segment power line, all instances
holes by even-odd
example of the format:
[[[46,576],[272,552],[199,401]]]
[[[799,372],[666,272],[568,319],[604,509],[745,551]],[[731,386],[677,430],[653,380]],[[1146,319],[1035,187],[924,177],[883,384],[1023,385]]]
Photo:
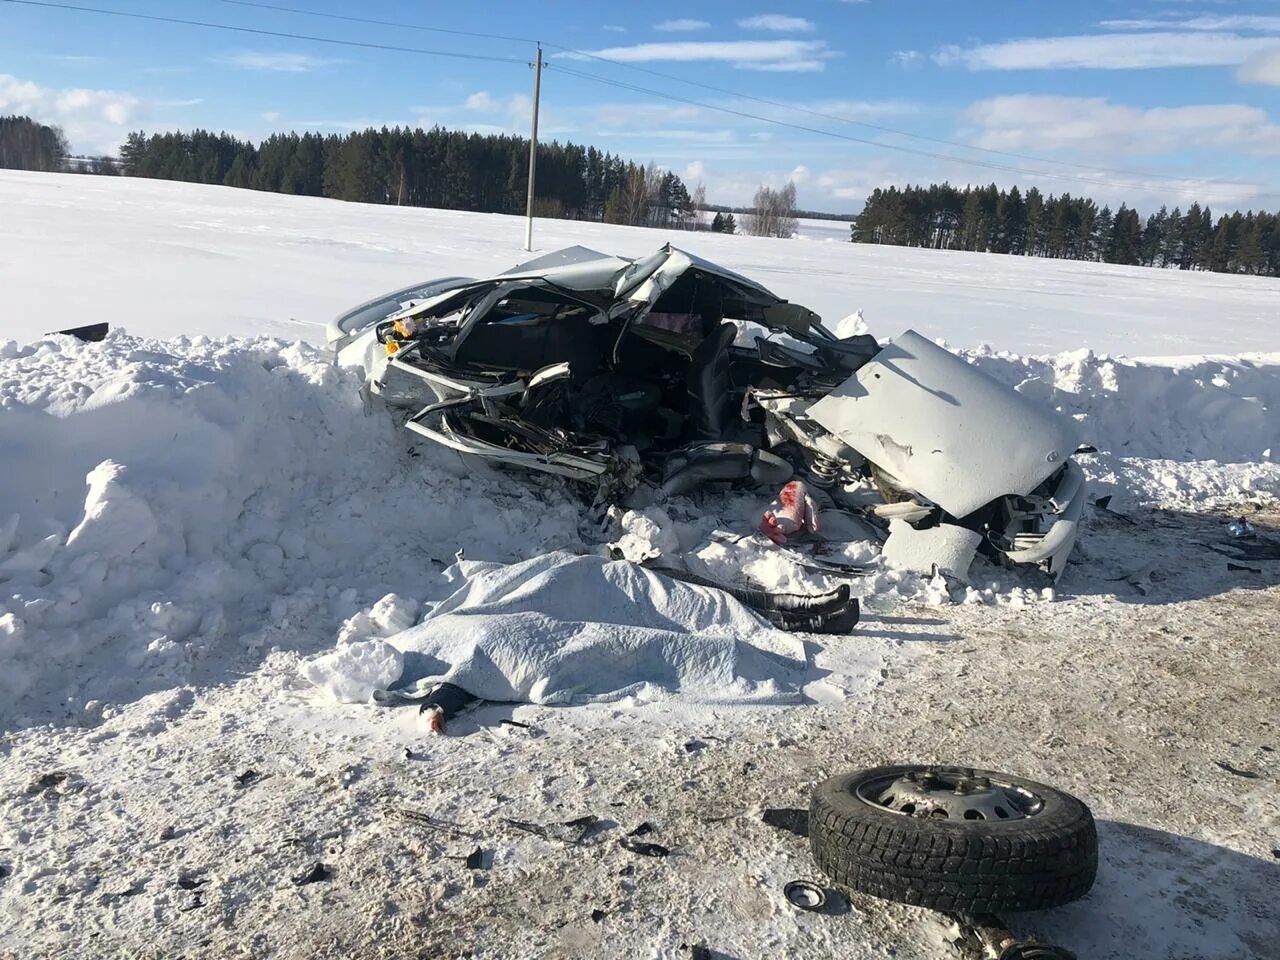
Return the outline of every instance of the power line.
[[[1233,182],[1125,168],[1107,167],[979,146],[913,132],[797,105],[773,100],[629,63],[545,40],[542,45],[576,56],[616,66],[743,100],[893,135],[990,155],[1096,172],[1177,182],[1193,180],[1199,183],[1236,186]],[[535,38],[459,30],[412,23],[350,16],[250,0],[216,0],[222,3],[238,6],[363,24],[514,42],[539,43]],[[950,157],[962,163],[972,162],[962,157]]]
[[[1053,165],[1058,165],[1094,171],[1177,181],[1192,179],[1205,183],[1235,184],[1229,181],[1215,181],[1123,168],[1111,168],[984,147],[907,131],[827,112],[747,94],[702,82],[659,71],[547,41],[546,46],[580,57],[602,62],[744,100],[894,135],[982,153]],[[239,0],[223,0],[223,2],[239,2]],[[964,162],[970,162],[961,158],[952,158]]]
[[[218,0],[218,2],[239,6],[362,24],[415,30],[452,35],[524,43],[537,44],[537,39],[497,34],[437,27],[337,14],[247,0]]]
[[[98,14],[130,19],[198,27],[233,32],[384,51],[481,61],[527,64],[527,59],[427,49],[308,35],[226,24],[115,10],[86,6],[52,2],[48,0],[3,0],[3,2],[28,6]]]
[[[1149,189],[1147,184],[1092,178],[1069,174],[1030,170],[993,162],[954,156],[897,144],[886,143],[751,113],[729,107],[707,103],[581,71],[554,63],[547,66],[564,74],[705,109],[786,128],[842,140],[876,148],[960,163],[1027,176],[1084,183],[1110,188]],[[1246,185],[1222,181],[1200,181],[1195,178],[1185,178],[1196,183],[1241,186]],[[1178,192],[1191,197],[1195,188],[1189,186]],[[1275,195],[1260,194],[1258,199]]]

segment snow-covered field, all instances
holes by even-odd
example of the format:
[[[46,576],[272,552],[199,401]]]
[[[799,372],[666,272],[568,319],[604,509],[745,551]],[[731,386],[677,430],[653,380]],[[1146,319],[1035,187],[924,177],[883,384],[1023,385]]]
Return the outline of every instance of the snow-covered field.
[[[1123,517],[1099,511],[1059,589],[982,568],[968,590],[880,568],[851,582],[868,615],[851,638],[804,638],[799,675],[805,706],[717,706],[651,691],[584,708],[486,706],[457,724],[457,737],[428,741],[414,711],[335,703],[305,680],[339,641],[389,637],[453,589],[442,574],[455,557],[512,562],[559,550],[593,551],[623,534],[695,555],[712,571],[790,588],[833,585],[783,552],[731,542],[751,530],[769,496],[698,495],[600,530],[568,485],[470,473],[361,406],[354,374],[334,368],[319,345],[328,317],[379,292],[438,275],[496,273],[523,258],[516,218],[356,205],[172,183],[0,172],[0,803],[0,955],[26,956],[687,956],[681,945],[706,941],[716,956],[948,955],[943,923],[920,912],[859,899],[844,917],[797,915],[779,899],[782,881],[812,874],[804,848],[758,823],[761,806],[803,806],[809,784],[844,767],[898,759],[956,760],[1021,772],[1080,793],[1102,820],[1103,870],[1090,898],[1025,924],[1088,956],[1262,957],[1280,939],[1274,653],[1267,644],[1280,610],[1280,570],[1272,560],[1233,570],[1212,550],[1230,514],[1273,523],[1280,488],[1280,281],[864,246],[812,239],[777,241],[538,221],[538,250],[576,243],[637,256],[668,240],[749,275],[836,322],[860,309],[873,334],[889,337],[910,326],[946,341],[987,372],[1075,418],[1097,452],[1080,458],[1095,487]],[[584,847],[568,847],[514,830],[502,820],[563,821],[590,812],[603,822]],[[644,819],[676,855],[639,863],[613,841]],[[41,336],[45,331],[103,320],[118,328],[102,345]],[[319,860],[334,872],[328,881],[296,887],[290,878]],[[459,859],[479,845],[488,869],[471,871]]]

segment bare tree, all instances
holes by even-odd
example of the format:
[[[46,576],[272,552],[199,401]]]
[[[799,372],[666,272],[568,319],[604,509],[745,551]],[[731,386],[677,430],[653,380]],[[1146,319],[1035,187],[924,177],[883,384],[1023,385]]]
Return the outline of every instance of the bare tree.
[[[705,204],[705,186],[700,180],[695,186],[691,194],[690,205],[692,212],[689,229],[696,231],[703,229],[703,225],[701,219],[701,213]]]
[[[744,226],[747,233],[754,236],[787,238],[792,236],[797,229],[796,210],[796,188],[793,181],[789,181],[786,186],[778,191],[764,185],[757,190],[753,200],[753,210],[744,216]]]
[[[622,188],[620,200],[619,222],[630,225],[644,224],[648,216],[650,201],[650,188],[648,171],[641,166],[632,170]]]

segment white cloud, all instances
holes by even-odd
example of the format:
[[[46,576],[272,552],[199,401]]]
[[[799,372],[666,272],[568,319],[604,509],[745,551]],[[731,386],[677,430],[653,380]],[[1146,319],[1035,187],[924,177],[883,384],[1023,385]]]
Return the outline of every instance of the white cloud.
[[[917,65],[923,60],[924,56],[919,50],[902,50],[894,53],[890,59],[890,61],[904,67]]]
[[[1018,39],[966,48],[947,46],[935,53],[932,58],[941,65],[960,65],[972,70],[1019,70],[1079,68],[1104,69],[1143,69],[1147,68],[1240,65],[1252,56],[1275,46],[1275,40],[1263,37],[1243,37],[1228,33],[1150,32]]]
[[[1244,83],[1253,84],[1280,86],[1280,48],[1262,52],[1251,57],[1241,65],[1236,74],[1238,80]]]
[[[690,32],[709,28],[711,25],[708,21],[686,18],[664,20],[654,25],[654,30],[664,32]]]
[[[727,62],[740,69],[779,71],[814,71],[823,69],[825,60],[837,55],[822,41],[771,40],[767,41],[731,41],[646,43],[629,46],[600,49],[589,52],[593,56],[624,62],[676,61],[681,62]],[[590,59],[581,53],[565,52],[555,56],[566,59]]]
[[[1258,156],[1280,156],[1280,129],[1261,108],[1237,104],[1219,104],[1143,109],[1109,103],[1105,98],[1028,95],[998,96],[971,104],[961,119],[971,125],[974,144],[988,149],[1047,152],[1065,150],[1114,165],[1117,157],[1170,154],[1196,149],[1227,150]]]
[[[814,29],[814,23],[804,18],[780,14],[759,14],[754,16],[736,21],[738,27],[745,29],[755,29],[776,32],[807,32]]]
[[[131,125],[143,115],[148,104],[134,94],[122,91],[80,88],[61,89],[46,87],[8,75],[0,74],[0,114],[26,115],[39,122],[61,126],[76,152],[111,153],[116,149]]]
[[[624,33],[628,32],[626,27],[618,25],[607,24],[602,27],[602,29],[607,32]]]
[[[465,109],[483,112],[491,112],[497,109],[497,103],[487,91],[479,91],[468,96],[464,102],[463,106]]]
[[[282,114],[278,111],[266,111],[261,114],[262,119],[270,123],[274,123],[280,120]]]
[[[284,52],[250,51],[242,51],[219,58],[217,62],[240,69],[278,72],[299,73],[310,72],[338,61],[316,57],[307,54]]]
[[[1280,16],[1250,15],[1229,15],[1225,16],[1203,16],[1187,19],[1138,19],[1102,21],[1099,25],[1105,29],[1126,30],[1163,30],[1174,29],[1200,31],[1245,31],[1271,33],[1280,33]]]

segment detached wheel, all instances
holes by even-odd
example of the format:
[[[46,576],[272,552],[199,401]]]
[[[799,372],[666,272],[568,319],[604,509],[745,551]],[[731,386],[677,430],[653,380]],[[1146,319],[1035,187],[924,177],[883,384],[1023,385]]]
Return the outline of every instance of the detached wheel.
[[[1084,802],[1054,788],[1007,774],[958,767],[903,765],[877,768],[836,776],[818,785],[812,795],[809,822],[811,848],[817,865],[832,879],[850,889],[886,899],[947,912],[979,914],[1041,909],[1061,905],[1086,895],[1096,879],[1097,841],[1093,817]]]

